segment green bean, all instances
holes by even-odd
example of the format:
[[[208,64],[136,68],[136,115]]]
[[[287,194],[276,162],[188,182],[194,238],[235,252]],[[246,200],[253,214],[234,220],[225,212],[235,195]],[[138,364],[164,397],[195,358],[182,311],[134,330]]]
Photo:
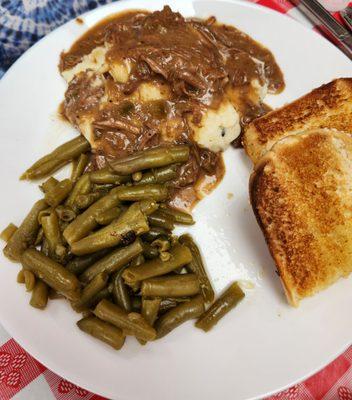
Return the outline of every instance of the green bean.
[[[49,191],[45,193],[45,200],[50,206],[55,207],[59,205],[60,203],[64,201],[71,191],[72,189],[72,183],[69,179],[65,179],[59,183]]]
[[[115,171],[114,171],[109,168],[105,168],[100,170],[96,171],[90,173],[90,177],[91,181],[92,182],[96,184],[109,184],[118,185],[129,181],[131,177],[127,176],[123,176],[117,175]]]
[[[80,158],[75,159],[73,163],[71,177],[71,181],[75,183],[80,177],[84,172],[89,162],[89,157],[87,154],[83,153],[78,157]]]
[[[116,304],[126,311],[129,312],[132,310],[131,301],[129,294],[128,289],[122,278],[122,273],[127,266],[125,266],[116,271],[112,278],[112,294],[115,305]]]
[[[26,291],[28,292],[32,291],[35,285],[36,279],[35,280],[35,275],[30,271],[26,270],[25,269],[23,273],[24,277],[24,284],[25,282]]]
[[[93,192],[91,193],[78,195],[76,198],[75,202],[75,206],[79,209],[86,209],[98,200],[107,195],[103,192]]]
[[[157,320],[155,326],[157,333],[157,337],[158,339],[163,337],[176,328],[188,320],[198,318],[204,311],[204,300],[201,295],[197,295],[189,301],[181,303],[164,314]]]
[[[146,279],[158,276],[163,275],[172,271],[175,269],[187,264],[192,260],[192,255],[189,249],[185,246],[180,245],[176,245],[170,250],[171,257],[169,261],[163,262],[159,259],[155,259],[148,261],[142,265],[135,267],[129,267],[123,272],[123,277],[128,285],[133,284],[137,282],[142,281]]]
[[[157,248],[160,253],[165,252],[169,250],[171,246],[169,241],[166,239],[162,239],[161,238],[154,240],[151,244],[151,246]]]
[[[107,210],[96,216],[96,222],[100,225],[107,225],[111,223],[114,220],[119,217],[122,212],[122,208],[120,207],[114,207],[108,210]]]
[[[170,309],[175,307],[181,303],[185,302],[190,301],[190,298],[186,297],[188,298],[169,298],[161,299],[160,308],[160,313],[163,313],[169,310]]]
[[[55,211],[60,220],[64,221],[65,222],[69,222],[73,221],[76,217],[76,215],[75,211],[73,211],[71,207],[61,205],[57,207],[56,207]]]
[[[43,157],[33,164],[30,168],[25,171],[21,177],[22,180],[29,179],[29,180],[42,178],[57,170],[84,152],[90,149],[90,146],[88,142],[83,136],[80,136],[74,139],[73,139],[58,147],[51,153]]]
[[[142,305],[142,301],[141,296],[135,295],[131,297],[131,301],[132,309],[133,312],[140,313],[141,311]]]
[[[145,241],[149,242],[153,242],[155,240],[159,238],[167,238],[171,233],[172,232],[163,228],[157,227],[151,227],[149,231],[142,235],[142,239]]]
[[[199,283],[196,274],[183,274],[181,275],[168,276],[164,276],[148,279],[143,281],[141,288],[141,293],[143,297],[159,297],[163,298],[174,297],[181,297],[192,296],[199,293]]]
[[[26,250],[22,255],[21,260],[23,267],[27,270],[29,270],[34,273],[37,277],[41,279],[47,284],[58,292],[61,293],[71,300],[76,300],[79,298],[80,290],[80,285],[78,279],[72,273],[68,271],[60,264],[52,260],[51,259],[35,249],[31,248]]]
[[[162,299],[142,299],[141,316],[152,326],[153,326],[157,318],[160,306],[161,300]],[[142,345],[146,344],[145,340],[138,339],[139,341]]]
[[[95,192],[100,192],[107,193],[115,186],[112,184],[93,184],[92,187],[92,191]]]
[[[44,232],[42,227],[41,226],[39,230],[36,238],[34,244],[35,247],[40,245],[41,244],[44,237]]]
[[[18,227],[12,223],[10,223],[0,234],[0,238],[6,242],[8,242],[16,231],[17,231]]]
[[[86,308],[94,308],[102,299],[106,299],[110,300],[111,294],[109,291],[108,287],[105,287],[92,298],[91,299],[86,306],[88,307]]]
[[[44,309],[46,307],[48,300],[48,288],[47,284],[40,280],[38,280],[35,285],[33,289],[30,301],[30,305],[33,307],[40,309]]]
[[[39,212],[38,217],[38,221],[41,226],[41,221],[42,217],[48,216],[52,213],[53,209],[52,207],[49,207]]]
[[[144,185],[130,186],[121,186],[115,190],[120,194],[118,194],[120,201],[132,201],[153,200],[158,202],[163,201],[168,197],[168,191],[167,187],[159,184],[142,184]]]
[[[46,181],[41,184],[43,185],[40,185],[40,189],[45,193],[49,191],[59,183],[59,182],[56,178],[52,177],[49,177]]]
[[[83,311],[90,302],[107,284],[108,279],[108,275],[104,272],[95,276],[87,285],[82,291],[80,299],[77,301],[72,303],[73,308],[78,312]]]
[[[48,243],[49,251],[49,255],[57,261],[59,261],[65,254],[59,252],[63,243],[62,242],[61,233],[59,227],[59,223],[57,215],[53,210],[50,215],[41,218],[41,222],[45,237]]]
[[[142,178],[142,172],[138,171],[140,172],[134,172],[136,173],[132,174],[132,180],[135,182],[139,182]]]
[[[76,275],[80,275],[81,274],[89,267],[109,253],[110,250],[106,249],[102,250],[102,251],[87,255],[78,257],[76,257],[67,263],[69,264],[66,265],[66,269]]]
[[[195,222],[191,214],[172,208],[165,205],[161,206],[161,211],[166,214],[174,217],[174,222],[179,224],[188,225],[193,225]]]
[[[145,260],[142,254],[140,254],[132,260],[129,265],[131,267],[136,267],[143,264],[145,261]]]
[[[212,303],[214,299],[215,295],[214,291],[211,284],[206,272],[199,249],[195,243],[190,235],[184,233],[179,239],[180,243],[181,243],[189,248],[192,254],[192,261],[187,265],[187,269],[191,272],[197,275],[200,285],[200,289],[206,303]]]
[[[18,272],[17,277],[17,283],[23,284],[25,283],[25,279],[24,270],[22,269]]]
[[[141,203],[133,203],[119,218],[103,228],[80,240],[71,244],[71,250],[73,254],[78,255],[88,254],[102,249],[116,246],[120,243],[129,242],[134,239],[134,237],[148,231],[149,227],[146,216],[142,211]]]
[[[125,337],[121,329],[118,328],[93,316],[89,316],[82,319],[77,322],[77,326],[83,331],[100,340],[117,350],[121,349],[125,341]]]
[[[66,228],[63,234],[66,240],[71,246],[74,241],[75,243],[84,237],[90,232],[98,225],[96,221],[96,216],[109,209],[115,207],[120,204],[120,200],[116,193],[113,189],[110,193],[101,198],[93,204],[86,210],[82,214],[78,215],[76,219]]]
[[[176,178],[177,176],[177,172],[178,166],[177,164],[173,164],[157,169],[153,169],[149,172],[147,172],[142,176],[141,180],[136,183],[136,184],[159,183],[164,183],[172,180]]]
[[[149,341],[155,339],[156,335],[156,331],[148,324],[140,314],[132,312],[133,313],[128,313],[118,306],[107,300],[103,298],[98,304],[94,310],[94,313],[96,316],[104,321],[108,322],[121,329],[127,335],[132,335],[144,340]]]
[[[151,226],[159,227],[172,231],[174,228],[174,218],[164,213],[160,210],[156,210],[153,214],[149,215],[148,220]]]
[[[40,247],[40,251],[45,255],[49,257],[49,245],[47,240],[44,236]]]
[[[125,247],[119,248],[114,250],[101,259],[97,261],[87,269],[80,275],[80,280],[83,282],[89,282],[97,275],[104,272],[108,274],[112,274],[130,261],[135,257],[142,252],[143,249],[140,241],[138,239],[130,245]]]
[[[237,282],[233,282],[230,286],[209,308],[209,309],[202,314],[196,322],[195,325],[196,327],[201,329],[206,332],[210,330],[217,324],[219,320],[237,305],[245,296],[244,292],[242,291]]]
[[[153,259],[157,257],[158,257],[159,253],[158,249],[154,247],[153,247],[148,243],[143,243],[143,255],[144,255],[146,259]]]
[[[142,170],[160,167],[176,163],[185,162],[189,157],[189,147],[184,145],[174,145],[166,147],[157,147],[134,153],[126,157],[117,159],[117,160],[110,163],[111,167],[119,174],[124,175],[128,175]]]
[[[78,207],[75,204],[77,196],[83,194],[87,194],[90,192],[91,188],[91,183],[90,178],[88,174],[85,174],[80,177],[75,184],[73,188],[65,202],[65,205],[71,208],[76,211]]]
[[[41,211],[47,208],[47,203],[43,200],[38,200],[33,206],[29,213],[15,233],[11,237],[4,250],[4,255],[10,259],[14,261],[19,261],[22,254],[29,246],[34,244],[39,230],[38,216]]]

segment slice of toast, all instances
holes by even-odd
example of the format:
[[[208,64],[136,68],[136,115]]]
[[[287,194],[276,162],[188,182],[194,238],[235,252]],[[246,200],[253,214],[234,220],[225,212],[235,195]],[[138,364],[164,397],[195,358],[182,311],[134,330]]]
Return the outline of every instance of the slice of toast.
[[[341,277],[346,277],[352,270],[352,139],[350,135],[332,130],[315,130],[286,137],[277,143],[257,164],[251,176],[249,188],[251,203],[258,222],[264,234],[270,251],[274,259],[289,302],[292,306],[298,306],[300,300],[329,286]]]
[[[289,104],[270,112],[262,117],[257,119],[250,123],[244,133],[243,140],[244,149],[255,164],[278,140],[284,137],[305,130],[320,128],[333,128],[340,131],[352,132],[352,78],[341,78],[333,81],[318,88]]]

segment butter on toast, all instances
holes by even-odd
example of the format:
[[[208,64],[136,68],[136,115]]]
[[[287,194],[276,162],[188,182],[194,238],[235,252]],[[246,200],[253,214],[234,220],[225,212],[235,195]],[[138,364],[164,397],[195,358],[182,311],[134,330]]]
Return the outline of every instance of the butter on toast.
[[[352,78],[341,78],[333,81],[318,88],[298,99],[255,120],[249,124],[244,133],[243,140],[243,145],[247,153],[255,164],[277,141],[286,136],[305,130],[320,128],[333,128],[339,131],[352,132]]]
[[[352,135],[326,129],[311,131],[287,137],[281,140],[257,163],[251,176],[249,188],[252,207],[275,262],[289,302],[292,306],[298,306],[300,300],[329,286],[341,277],[346,277],[352,270]]]

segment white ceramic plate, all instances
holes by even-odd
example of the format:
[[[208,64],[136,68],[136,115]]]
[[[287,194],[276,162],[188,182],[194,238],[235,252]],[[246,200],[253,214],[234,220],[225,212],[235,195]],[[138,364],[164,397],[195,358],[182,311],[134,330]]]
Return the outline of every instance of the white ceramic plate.
[[[247,187],[251,164],[242,150],[229,149],[226,153],[227,174],[219,187],[196,207],[194,214],[198,224],[190,229],[202,248],[208,269],[216,290],[221,291],[231,280],[242,279],[253,281],[255,288],[247,290],[244,302],[207,335],[189,323],[181,327],[159,342],[142,347],[130,338],[121,352],[116,352],[79,331],[74,325],[78,317],[64,301],[51,301],[45,313],[28,306],[29,296],[16,282],[17,267],[1,256],[0,283],[0,321],[14,338],[35,357],[52,370],[79,385],[109,398],[125,400],[234,399],[239,400],[266,396],[308,376],[329,362],[350,344],[352,327],[352,279],[342,280],[326,291],[303,302],[299,309],[290,308],[286,302],[263,238],[250,209]],[[1,193],[0,227],[10,222],[19,223],[31,205],[40,195],[36,185],[17,181],[19,176],[34,160],[70,137],[75,132],[56,117],[56,110],[63,97],[65,85],[58,73],[57,66],[60,52],[68,47],[86,29],[108,14],[129,8],[160,9],[166,2],[185,16],[206,17],[213,14],[222,22],[235,25],[270,48],[273,52],[285,75],[287,87],[283,94],[271,97],[268,102],[273,106],[281,105],[336,77],[352,75],[352,64],[346,57],[316,33],[305,28],[290,18],[249,3],[234,1],[142,1],[117,2],[89,13],[83,17],[84,26],[72,21],[47,36],[25,54],[10,70],[0,82],[1,155],[0,159]]]

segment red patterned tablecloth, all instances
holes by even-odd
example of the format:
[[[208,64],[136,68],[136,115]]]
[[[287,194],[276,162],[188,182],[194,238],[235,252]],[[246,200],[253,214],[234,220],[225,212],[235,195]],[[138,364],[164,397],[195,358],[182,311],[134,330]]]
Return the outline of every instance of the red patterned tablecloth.
[[[0,400],[6,400],[10,399],[23,400],[35,399],[42,400],[104,400],[104,398],[89,392],[58,376],[37,361],[22,348],[0,326],[0,374]],[[352,400],[352,345],[347,351],[322,370],[305,381],[271,397],[268,400]],[[314,27],[288,0],[249,0],[287,14],[307,25]]]

